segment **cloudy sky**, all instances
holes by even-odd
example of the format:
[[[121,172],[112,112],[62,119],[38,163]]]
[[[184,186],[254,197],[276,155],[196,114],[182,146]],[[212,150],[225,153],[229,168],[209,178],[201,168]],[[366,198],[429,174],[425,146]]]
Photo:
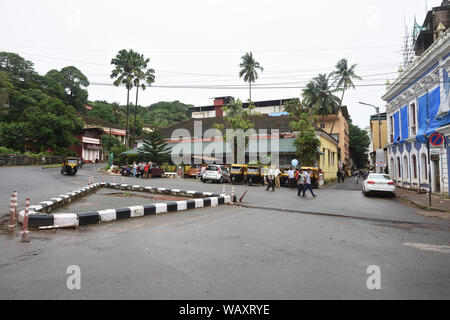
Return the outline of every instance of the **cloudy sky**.
[[[396,77],[398,68],[402,61],[402,51],[405,34],[405,23],[411,31],[415,15],[419,24],[423,22],[427,8],[441,5],[441,0],[344,0],[340,1],[280,0],[172,0],[86,1],[11,1],[1,0],[0,4],[1,20],[0,51],[15,52],[34,63],[37,71],[41,74],[73,64],[89,78],[89,99],[126,103],[126,89],[114,87],[109,76],[112,69],[111,60],[120,49],[134,49],[151,59],[150,66],[155,69],[156,79],[154,86],[140,93],[140,104],[146,106],[159,101],[179,101],[197,106],[212,104],[212,97],[230,95],[245,101],[248,99],[248,87],[238,75],[241,55],[250,50],[264,68],[252,93],[252,101],[299,97],[306,82],[318,74],[332,72],[338,59],[347,58],[350,64],[357,64],[356,73],[363,77],[363,81],[356,81],[357,87],[345,94],[344,99],[354,123],[362,127],[369,125],[369,116],[375,112],[371,107],[360,105],[358,101],[380,106],[384,112],[384,104],[381,98],[385,91],[385,81]]]

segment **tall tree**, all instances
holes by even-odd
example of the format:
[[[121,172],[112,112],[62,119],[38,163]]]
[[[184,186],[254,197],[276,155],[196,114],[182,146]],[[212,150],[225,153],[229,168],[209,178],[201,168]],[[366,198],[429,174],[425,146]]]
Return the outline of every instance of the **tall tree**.
[[[313,166],[318,157],[318,150],[321,144],[319,139],[315,133],[315,127],[316,117],[313,113],[312,109],[308,107],[306,102],[302,102],[298,99],[293,99],[285,104],[285,110],[289,113],[289,117],[293,120],[289,123],[292,130],[298,132],[295,138],[294,143],[296,149],[296,153],[299,163],[303,166]]]
[[[260,63],[255,60],[252,54],[252,52],[250,52],[245,54],[245,55],[241,57],[242,61],[240,65],[241,69],[239,73],[240,78],[244,77],[244,81],[249,83],[249,100],[251,103],[251,85],[252,81],[254,83],[257,78],[258,80],[258,75],[257,71],[258,69],[262,72],[264,71],[262,66],[260,66]]]
[[[85,105],[87,104],[88,93],[86,88],[89,84],[87,77],[77,68],[73,66],[69,66],[61,69],[61,71],[55,70],[50,70],[46,75],[46,77],[52,80],[46,82],[50,90],[57,95],[57,97],[64,101],[66,104],[71,105],[82,114],[86,113]],[[63,88],[62,93],[60,88]]]
[[[336,87],[342,90],[342,95],[340,101],[340,106],[344,105],[343,104],[343,100],[344,96],[346,90],[350,88],[355,88],[353,81],[355,79],[362,80],[362,78],[355,74],[355,69],[358,64],[353,64],[349,69],[347,59],[343,58],[336,65],[336,70],[332,74],[335,78],[335,82],[337,82]],[[331,134],[338,116],[338,111],[335,117],[331,128],[330,133]]]
[[[138,149],[138,153],[144,155],[148,156],[148,160],[161,164],[169,159],[169,153],[171,153],[167,150],[167,144],[164,140],[164,138],[159,130],[156,129],[151,132],[147,133],[143,143],[143,146]]]
[[[144,58],[143,54],[135,53],[136,57],[135,57],[138,66],[136,67],[134,77],[134,85],[136,88],[136,99],[134,117],[133,131],[132,142],[132,146],[134,146],[134,142],[136,137],[136,118],[138,110],[138,92],[140,87],[142,90],[146,90],[146,85],[150,86],[155,80],[154,70],[148,67],[148,63],[150,62],[150,58]]]
[[[352,124],[351,120],[349,123],[349,147],[350,155],[354,163],[357,168],[365,168],[369,162],[368,155],[368,148],[370,144],[370,139],[366,131]]]
[[[338,111],[339,105],[339,98],[334,94],[341,89],[332,88],[332,84],[330,83],[331,75],[324,74],[320,74],[309,82],[304,90],[303,89],[302,95],[306,104],[314,110],[318,114],[322,116],[322,127],[324,127],[324,117],[329,114],[333,114]]]
[[[132,88],[134,83],[135,71],[138,65],[135,52],[131,48],[130,50],[122,49],[116,55],[116,57],[111,60],[111,64],[115,66],[115,68],[111,74],[111,78],[115,79],[113,83],[115,86],[124,85],[127,90],[126,122],[126,127],[125,144],[128,149],[129,143],[128,139],[129,133],[129,120],[128,122],[129,114],[129,93]]]

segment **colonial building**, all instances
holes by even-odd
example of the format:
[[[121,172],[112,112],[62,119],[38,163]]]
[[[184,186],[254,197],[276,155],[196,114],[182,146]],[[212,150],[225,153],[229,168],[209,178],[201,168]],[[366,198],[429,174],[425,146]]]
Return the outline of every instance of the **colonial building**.
[[[379,113],[379,120],[378,118],[378,114],[372,115],[370,117],[370,125],[368,134],[369,134],[371,145],[370,143],[369,152],[371,164],[375,172],[384,172],[387,165],[386,159],[388,158],[387,149],[388,140],[387,139],[388,136],[387,131],[387,122],[386,113]],[[377,163],[377,149],[383,149],[383,161],[378,160],[379,162]]]
[[[432,42],[424,41],[416,45],[416,57],[411,65],[399,75],[393,83],[388,85],[386,94],[382,97],[386,103],[388,148],[388,171],[398,186],[407,188],[428,190],[440,194],[450,195],[448,175],[450,168],[450,147],[450,120],[448,96],[449,90],[450,54],[450,32],[446,30],[443,23],[434,23],[422,31],[431,36]],[[432,133],[441,132],[446,138],[441,148],[433,148],[428,153],[427,142]],[[450,12],[450,7],[447,1],[443,1],[443,8],[430,10],[441,12],[441,17],[443,11]],[[419,35],[418,39],[425,39],[425,35]],[[425,24],[430,18],[428,13]]]

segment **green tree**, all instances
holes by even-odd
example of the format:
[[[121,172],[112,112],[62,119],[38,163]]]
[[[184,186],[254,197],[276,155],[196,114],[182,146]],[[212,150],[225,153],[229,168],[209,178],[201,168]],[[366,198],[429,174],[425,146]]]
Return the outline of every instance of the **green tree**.
[[[324,117],[329,114],[333,114],[338,112],[339,104],[339,98],[334,94],[340,89],[333,89],[331,82],[330,84],[331,75],[324,74],[320,74],[314,78],[307,84],[305,89],[303,90],[302,95],[306,104],[313,109],[315,113],[322,116],[322,127],[324,127]]]
[[[305,102],[302,102],[298,99],[294,99],[285,104],[285,109],[291,119],[290,126],[293,131],[297,132],[294,142],[296,149],[296,153],[299,163],[303,166],[313,166],[318,157],[318,150],[321,144],[319,139],[315,133],[315,127],[316,117],[312,111]]]
[[[102,134],[104,135],[101,135],[100,139],[103,149],[107,155],[108,154],[109,154],[114,147],[117,146],[121,145],[121,143],[117,138],[112,135],[106,134]]]
[[[127,90],[126,122],[125,120],[126,127],[125,145],[128,149],[129,143],[129,92],[133,87],[136,70],[139,66],[139,62],[136,58],[136,54],[131,48],[130,50],[122,49],[116,55],[111,61],[111,63],[115,68],[111,74],[111,78],[115,79],[113,83],[115,86],[124,85]]]
[[[366,131],[361,129],[357,126],[353,125],[351,121],[349,121],[349,143],[350,155],[353,161],[357,168],[365,168],[369,162],[368,155],[368,148],[370,144],[370,139]]]
[[[358,64],[353,64],[349,69],[347,59],[343,58],[336,65],[336,70],[332,74],[335,78],[337,88],[342,89],[342,95],[339,103],[342,107],[344,95],[346,90],[350,88],[355,88],[353,81],[355,79],[362,80],[362,78],[355,74],[355,69]],[[330,134],[332,133],[334,126],[338,116],[338,112],[336,112],[336,115],[333,121],[332,128],[331,126]]]
[[[132,144],[133,146],[136,136],[136,122],[138,103],[138,92],[140,87],[142,90],[146,90],[146,85],[150,86],[155,80],[154,70],[148,67],[148,63],[150,62],[150,58],[144,58],[144,56],[135,52],[136,57],[135,58],[137,62],[138,67],[135,68],[134,80],[133,81],[136,88],[136,99],[134,117]]]
[[[88,104],[92,107],[92,109],[87,111],[87,116],[100,119],[113,123],[117,123],[113,105],[109,103],[106,101],[95,101]]]
[[[248,118],[249,115],[247,110],[243,108],[242,100],[238,99],[235,101],[230,101],[227,105],[223,107],[223,111],[227,114],[223,117],[225,124],[221,123],[215,123],[214,126],[217,129],[223,132],[227,129],[231,129],[236,130],[242,129],[244,132],[254,127],[254,123],[251,122]],[[238,158],[237,152],[238,150],[238,140],[236,136],[228,137],[227,134],[224,134],[224,140],[231,143],[233,147],[234,152],[233,156],[236,161]],[[249,142],[249,137],[245,137],[245,148]]]
[[[167,144],[164,139],[164,138],[159,130],[156,129],[151,132],[147,133],[145,138],[143,142],[143,146],[138,149],[138,153],[141,155],[145,155],[149,161],[155,162],[159,164],[169,160],[169,156],[170,152],[167,149]]]
[[[19,88],[29,88],[34,86],[34,82],[37,78],[37,74],[34,70],[33,63],[30,61],[26,60],[19,55],[15,53],[5,52],[0,52],[0,70],[6,73],[9,77],[14,85]]]
[[[90,83],[87,78],[80,70],[73,66],[69,66],[61,69],[61,71],[55,70],[50,70],[45,76],[49,78],[54,81],[53,83],[50,83],[57,93],[59,98],[69,105],[72,105],[75,109],[81,113],[85,114],[86,110],[85,106],[87,103],[88,93],[86,89]],[[60,93],[60,89],[54,83],[58,84],[62,87],[64,91]]]
[[[251,101],[251,85],[252,81],[254,83],[257,78],[258,80],[258,75],[257,71],[258,69],[262,72],[264,71],[262,66],[260,66],[260,63],[255,60],[252,54],[252,52],[248,52],[250,53],[247,53],[241,57],[242,61],[240,65],[241,71],[240,69],[239,76],[240,78],[244,77],[244,81],[249,83],[249,101]]]

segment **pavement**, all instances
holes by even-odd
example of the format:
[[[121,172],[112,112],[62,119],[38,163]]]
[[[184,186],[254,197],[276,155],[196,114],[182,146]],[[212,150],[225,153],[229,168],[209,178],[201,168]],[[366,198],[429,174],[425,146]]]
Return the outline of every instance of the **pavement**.
[[[431,207],[429,201],[429,193],[419,193],[416,191],[400,188],[396,188],[396,194],[398,198],[406,200],[418,206],[419,207],[439,211],[450,213],[450,198],[442,196],[431,194]]]
[[[0,299],[262,299],[450,299],[450,222],[444,219],[422,216],[417,208],[386,197],[363,197],[359,186],[350,180],[314,190],[318,197],[297,198],[296,190],[282,188],[268,192],[261,186],[235,185],[234,192],[240,197],[247,190],[242,203],[130,219],[71,229],[32,231],[29,235],[30,243],[21,243],[18,228],[11,233],[3,226],[0,231]],[[37,167],[0,167],[0,213],[8,214],[9,194],[16,188],[19,195],[19,203],[22,207],[26,196],[36,203],[86,185],[91,174],[97,183],[102,177],[96,170],[103,165],[87,165],[75,176],[61,176],[58,169],[41,169]],[[223,185],[186,179],[148,179],[125,178],[126,183],[222,193]],[[81,289],[70,290],[67,285],[69,278],[68,267],[78,265],[81,271]],[[381,288],[377,290],[367,288],[368,268],[375,265],[380,268]],[[96,205],[109,205],[112,198],[98,194],[95,199]],[[232,185],[226,185],[226,192],[231,193]],[[112,181],[112,177],[105,177],[106,181]]]

